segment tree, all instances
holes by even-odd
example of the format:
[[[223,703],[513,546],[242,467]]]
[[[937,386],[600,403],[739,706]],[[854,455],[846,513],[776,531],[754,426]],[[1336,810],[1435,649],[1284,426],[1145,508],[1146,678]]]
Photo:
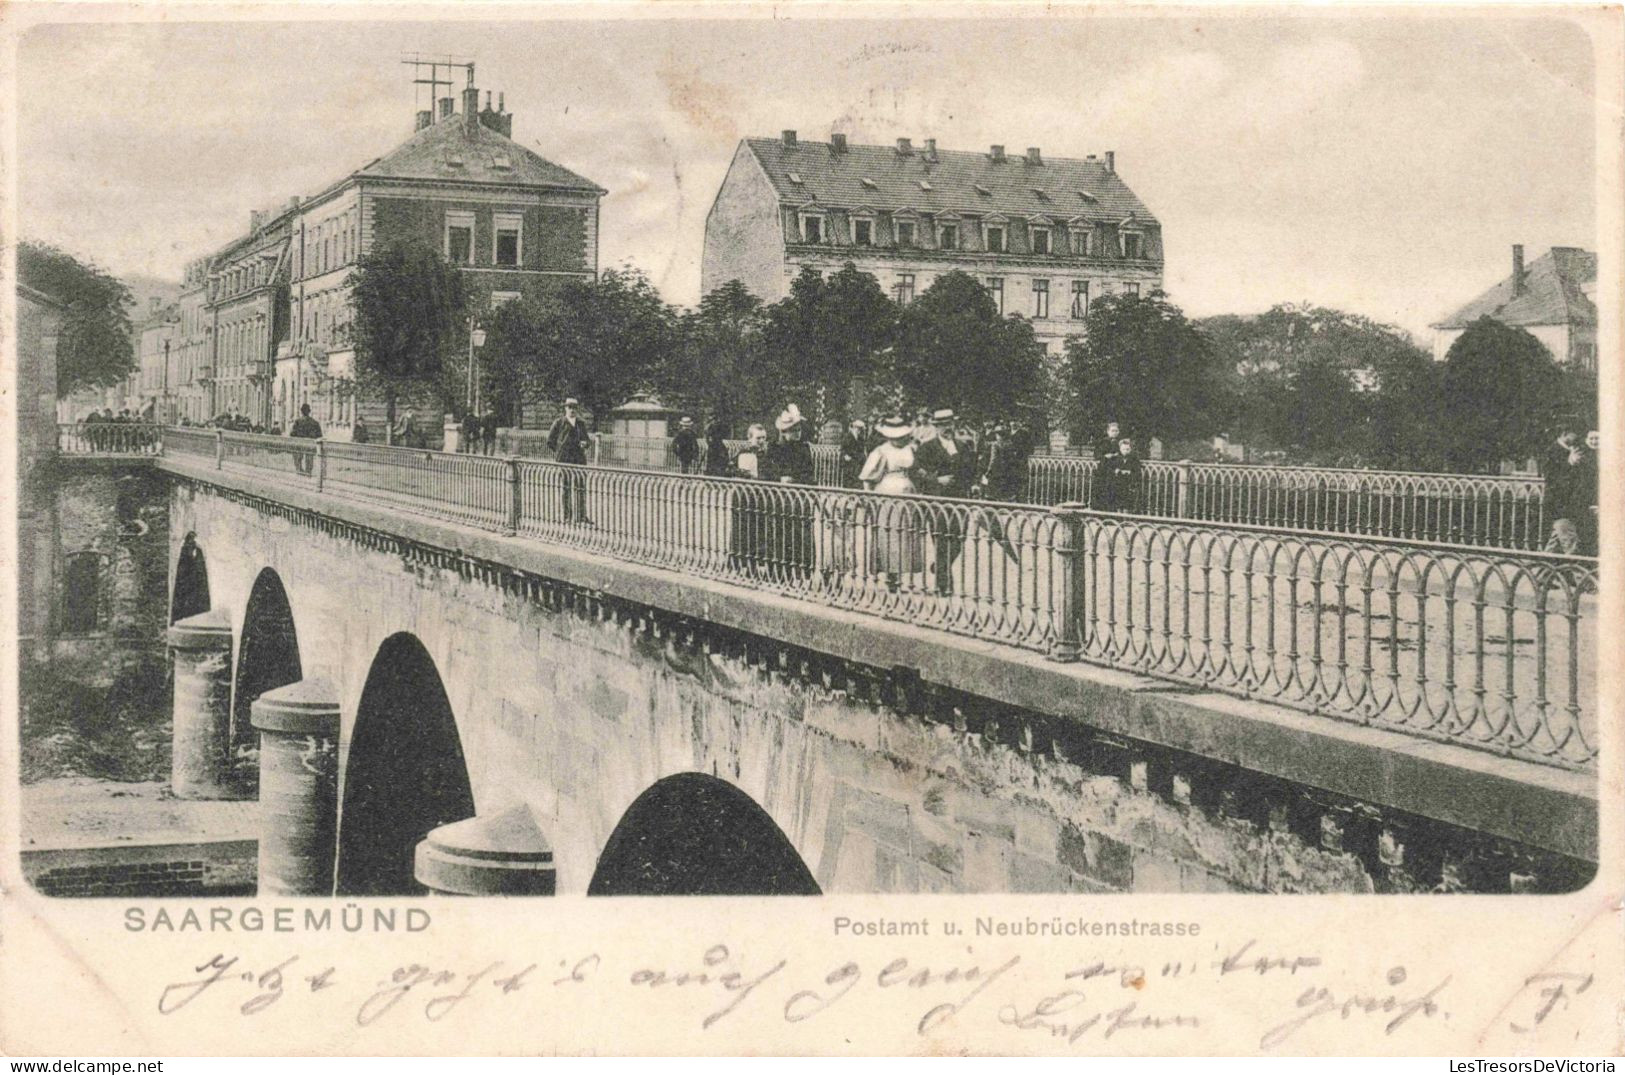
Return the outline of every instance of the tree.
[[[1020,416],[1031,419],[1041,413],[1044,362],[1042,345],[1037,342],[1031,324],[1021,318],[1002,318],[985,286],[964,272],[953,271],[940,276],[915,301],[901,310],[891,369],[904,398],[917,405],[951,404],[961,415],[973,421]]]
[[[394,243],[362,257],[350,277],[358,381],[385,396],[387,424],[393,428],[399,398],[421,391],[431,391],[442,402],[456,395],[446,376],[459,367],[451,364],[461,347],[466,347],[467,294],[462,273],[426,243]]]
[[[738,280],[729,281],[704,296],[696,309],[683,315],[679,322],[680,344],[673,351],[671,362],[657,374],[657,385],[668,403],[680,403],[730,423],[741,415],[763,413],[772,405],[775,387],[766,383],[763,355],[763,335],[766,323],[765,305]]]
[[[826,281],[817,271],[806,267],[792,282],[790,295],[768,309],[763,351],[768,377],[786,399],[797,398],[818,422],[846,408],[853,377],[871,377],[880,371],[878,356],[892,341],[897,322],[897,307],[884,293],[873,276],[848,263]]]
[[[1442,377],[1442,422],[1448,455],[1454,468],[1466,472],[1492,471],[1502,460],[1527,458],[1539,450],[1559,409],[1564,405],[1562,374],[1543,344],[1529,333],[1485,316],[1469,325],[1449,348]]]
[[[674,315],[645,275],[633,268],[605,270],[597,280],[572,280],[551,297],[507,303],[494,318],[482,356],[485,382],[504,405],[576,396],[598,420],[636,391],[654,385],[662,369],[669,369],[679,339]]]
[[[1210,434],[1224,413],[1222,380],[1210,341],[1159,290],[1145,296],[1125,295],[1106,296],[1092,304],[1085,323],[1086,335],[1068,341],[1068,360],[1078,403],[1074,432],[1082,435],[1099,431],[1110,419],[1119,422],[1125,432],[1141,440],[1198,437]]]
[[[1428,447],[1435,424],[1429,410],[1435,403],[1431,360],[1402,329],[1356,314],[1320,306],[1280,304],[1257,316],[1226,315],[1204,319],[1199,325],[1213,342],[1227,386],[1230,431],[1249,443],[1270,443],[1293,450],[1299,461],[1379,461],[1388,466],[1417,466],[1437,455]]]
[[[136,358],[131,336],[131,322],[126,308],[134,303],[127,286],[92,264],[83,263],[68,253],[47,244],[25,241],[18,245],[18,281],[59,301],[67,307],[58,338],[56,392],[59,398],[81,388],[115,385],[135,370]]]

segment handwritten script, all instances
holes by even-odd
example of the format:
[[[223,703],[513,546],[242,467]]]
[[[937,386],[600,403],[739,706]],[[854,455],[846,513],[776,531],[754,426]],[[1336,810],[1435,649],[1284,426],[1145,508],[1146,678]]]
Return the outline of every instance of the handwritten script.
[[[978,1029],[993,1025],[1037,1049],[1156,1038],[1174,1049],[1216,1029],[1243,1033],[1266,1052],[1332,1023],[1350,1025],[1375,1039],[1400,1037],[1419,1025],[1451,1020],[1452,973],[1396,965],[1368,978],[1330,965],[1318,952],[1268,951],[1255,939],[1225,949],[1206,942],[1174,958],[1141,963],[1119,957],[1093,958],[1086,951],[1063,969],[1043,968],[1017,951],[963,949],[961,957],[928,959],[896,951],[823,961],[741,949],[719,940],[675,961],[612,962],[591,950],[444,964],[403,959],[382,967],[322,965],[293,952],[254,966],[229,951],[200,952],[157,994],[157,1011],[169,1018],[257,1017],[280,1005],[305,1005],[300,1018],[349,1018],[358,1029],[384,1028],[408,1019],[443,1024],[496,1005],[545,1004],[544,995],[566,990],[664,1018],[686,1019],[701,1033],[732,1019],[756,1026],[830,1024],[900,1011],[913,1035],[929,1038],[956,1024]],[[1531,978],[1506,1016],[1508,1028],[1522,1034],[1563,1016],[1593,980],[1579,972],[1551,971]],[[1214,1003],[1229,992],[1240,1003]]]

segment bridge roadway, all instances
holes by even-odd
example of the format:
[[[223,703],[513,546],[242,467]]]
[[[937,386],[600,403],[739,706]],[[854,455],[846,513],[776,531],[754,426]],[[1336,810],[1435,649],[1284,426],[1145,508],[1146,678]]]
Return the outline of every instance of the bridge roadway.
[[[1554,767],[1188,686],[1088,663],[1058,663],[1042,656],[1062,628],[1030,601],[988,638],[923,627],[995,622],[952,609],[1002,603],[1001,591],[967,584],[988,558],[1009,558],[973,526],[970,563],[955,580],[974,595],[947,600],[922,591],[924,579],[894,595],[877,579],[843,609],[766,586],[705,577],[705,572],[636,561],[671,551],[647,544],[649,532],[633,504],[588,499],[597,526],[589,545],[564,535],[562,520],[521,517],[510,536],[500,501],[460,493],[453,508],[465,518],[445,518],[446,497],[433,474],[407,475],[392,489],[330,457],[322,490],[282,458],[278,466],[247,455],[216,461],[201,452],[167,451],[157,464],[194,493],[176,499],[175,540],[192,524],[211,561],[246,557],[234,583],[219,569],[222,600],[241,632],[257,558],[275,558],[291,585],[314,537],[282,520],[331,520],[479,567],[549,581],[634,608],[777,646],[781,663],[798,655],[870,670],[891,689],[977,700],[1018,718],[1016,729],[969,718],[976,738],[1013,745],[1018,752],[1050,746],[1057,762],[1074,747],[1065,728],[1087,729],[1088,751],[1156,759],[1149,777],[1129,764],[1128,784],[1185,800],[1208,800],[1204,773],[1221,770],[1300,789],[1318,801],[1369,805],[1399,825],[1424,822],[1577,860],[1595,860],[1596,784],[1593,773]],[[812,834],[796,832],[796,818],[766,801],[774,794],[761,775],[737,775],[740,785],[755,789],[825,888],[885,889],[886,884],[821,857]],[[735,550],[715,503],[687,514],[693,529],[682,556],[726,560]],[[1016,558],[1024,598],[1056,590],[1049,529]],[[211,528],[209,503],[223,496],[272,528],[254,548],[222,548],[247,531]],[[605,817],[581,824],[595,831],[576,856],[594,856],[635,787],[617,794]],[[346,747],[350,747],[363,674],[333,672],[345,681]],[[560,891],[587,886],[578,864],[560,867]],[[810,575],[816,581],[832,546],[821,535]],[[319,648],[301,642],[308,673],[328,659]],[[340,593],[325,605],[332,617],[353,616]],[[352,623],[327,629],[345,642],[362,630]],[[464,729],[471,753],[489,732]],[[511,688],[499,671],[488,687],[499,694]],[[376,598],[356,592],[356,604],[377,607]],[[937,714],[963,732],[963,716]],[[1053,515],[1034,512],[1046,528],[1056,526]],[[962,890],[977,890],[969,876],[954,882]],[[616,781],[614,774],[598,769],[590,778]],[[442,503],[430,512],[423,498],[436,495]],[[1235,887],[1263,887],[1256,877]]]

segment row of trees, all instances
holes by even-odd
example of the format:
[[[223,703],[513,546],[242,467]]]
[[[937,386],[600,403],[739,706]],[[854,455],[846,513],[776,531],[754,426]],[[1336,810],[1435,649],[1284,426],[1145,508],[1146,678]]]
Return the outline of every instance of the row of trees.
[[[710,292],[693,310],[681,311],[664,302],[648,279],[634,269],[609,269],[596,280],[570,281],[551,293],[508,302],[490,317],[478,365],[483,395],[499,414],[513,415],[517,407],[574,395],[600,415],[638,391],[656,392],[669,403],[731,422],[769,415],[793,400],[817,422],[862,407],[950,403],[974,418],[1041,413],[1045,389],[1043,353],[1029,323],[1001,317],[986,290],[965,273],[947,273],[905,308],[890,300],[873,277],[849,265],[826,278],[810,270],[795,278],[786,299],[767,305],[735,281]],[[398,245],[363,258],[353,278],[360,379],[389,399],[429,392],[453,406],[464,398],[469,303],[459,273],[428,248]]]
[[[1117,296],[1097,302],[1086,321],[1087,336],[1070,341],[1062,380],[1075,433],[1097,432],[1107,419],[1163,441],[1192,440],[1222,432],[1252,446],[1279,449],[1291,462],[1469,472],[1492,470],[1503,460],[1535,456],[1560,425],[1595,428],[1597,400],[1595,374],[1561,368],[1530,333],[1486,318],[1466,329],[1440,364],[1397,328],[1338,310],[1282,305],[1252,317],[1225,316],[1192,322],[1158,293],[1142,298]]]
[[[1279,449],[1294,461],[1475,472],[1537,453],[1558,425],[1596,426],[1596,375],[1560,367],[1532,335],[1487,318],[1467,328],[1440,364],[1394,327],[1330,308],[1282,305],[1259,315],[1190,320],[1161,294],[1103,297],[1091,305],[1083,335],[1072,339],[1060,360],[1048,363],[1028,321],[1001,316],[980,282],[963,273],[945,273],[908,306],[898,307],[871,276],[849,265],[829,277],[804,271],[781,302],[765,304],[736,281],[722,286],[685,312],[666,304],[646,277],[632,269],[608,270],[595,281],[573,281],[548,296],[507,303],[492,319],[480,361],[483,394],[500,414],[512,416],[519,406],[574,395],[600,415],[639,391],[655,391],[672,404],[732,422],[769,415],[793,399],[817,421],[862,408],[949,404],[973,419],[1022,416],[1041,426],[1056,421],[1089,440],[1111,419],[1142,437],[1187,442],[1222,432],[1250,444]],[[463,274],[430,247],[394,246],[365,256],[352,277],[360,386],[390,402],[426,396],[455,411],[465,388],[470,303]],[[19,280],[68,304],[58,348],[58,393],[115,384],[134,369],[128,288],[106,273],[46,244],[22,242],[18,254]]]

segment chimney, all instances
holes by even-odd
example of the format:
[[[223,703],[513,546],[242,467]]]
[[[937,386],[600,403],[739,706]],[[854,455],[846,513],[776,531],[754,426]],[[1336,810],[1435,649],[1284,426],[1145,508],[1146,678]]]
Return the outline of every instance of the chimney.
[[[925,141],[925,157],[928,161],[937,162],[937,144],[935,138],[927,138]]]
[[[1040,149],[1039,147],[1028,147],[1026,154],[1026,163],[1033,165],[1038,165],[1042,164]]]
[[[1515,296],[1524,294],[1526,290],[1526,280],[1524,266],[1524,250],[1522,244],[1513,244],[1512,249],[1512,270],[1513,292]]]
[[[1002,145],[992,145],[990,148],[990,156],[993,162],[998,163],[1004,162],[1005,158],[1005,147]]]
[[[249,230],[251,234],[258,232],[265,222],[267,215],[266,211],[260,210],[250,210],[250,223]]]
[[[432,110],[421,110],[416,113],[415,127],[414,131],[420,131],[432,124],[433,120],[433,114]]]
[[[847,152],[847,136],[843,133],[831,133],[831,146],[833,151],[838,154],[843,154]]]
[[[438,120],[443,120],[454,114],[454,99],[450,97],[444,97],[439,99]]]
[[[787,148],[795,148],[797,145],[797,133],[795,130],[788,129],[781,131],[781,140],[783,145]]]
[[[913,151],[910,138],[901,137],[896,140],[896,150],[899,155],[910,155]]]
[[[1105,168],[1108,173],[1115,173],[1115,151],[1105,151]]]
[[[462,90],[462,101],[464,121],[466,129],[472,131],[478,126],[479,92],[477,88],[471,86]]]

